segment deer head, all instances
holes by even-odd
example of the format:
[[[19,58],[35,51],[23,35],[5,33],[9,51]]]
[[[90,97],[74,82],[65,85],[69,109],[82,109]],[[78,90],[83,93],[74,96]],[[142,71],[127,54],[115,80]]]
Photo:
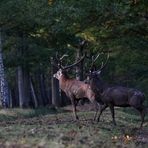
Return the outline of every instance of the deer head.
[[[66,70],[72,68],[77,65],[84,60],[85,56],[85,55],[79,60],[76,62],[70,65],[64,66],[63,67],[62,62],[63,58],[69,56],[65,54],[60,58],[57,56],[56,57],[57,62],[58,60],[58,64],[55,66],[58,67],[59,70],[52,76],[58,79],[58,80],[64,75],[66,77],[67,77]]]
[[[103,61],[99,69],[97,70],[95,63],[97,59],[98,59],[100,55],[105,54],[102,52],[98,54],[95,58],[93,56],[92,58],[92,62],[90,67],[88,77],[87,75],[87,80],[89,83],[92,78],[95,80],[96,79],[101,81],[100,75],[102,71],[106,66],[108,62],[109,58],[109,51],[105,62],[105,64]]]

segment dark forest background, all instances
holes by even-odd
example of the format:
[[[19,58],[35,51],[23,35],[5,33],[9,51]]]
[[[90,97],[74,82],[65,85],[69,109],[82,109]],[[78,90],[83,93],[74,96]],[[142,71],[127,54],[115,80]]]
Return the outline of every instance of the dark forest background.
[[[1,106],[6,107],[35,107],[52,105],[59,106],[63,106],[67,104],[67,100],[64,94],[59,91],[58,86],[58,82],[51,76],[58,70],[51,65],[51,58],[54,59],[57,51],[59,55],[67,54],[70,56],[65,58],[63,64],[67,65],[73,63],[78,59],[86,52],[89,57],[95,55],[99,52],[111,50],[110,59],[107,66],[101,75],[106,82],[113,84],[136,88],[144,92],[146,97],[146,104],[148,101],[148,4],[146,0],[81,0],[77,1],[73,0],[0,0],[0,74],[1,96]],[[71,77],[79,77],[84,80],[89,69],[90,63],[90,58],[86,58],[82,64],[69,72]],[[102,57],[96,61],[96,65],[99,67],[104,59],[104,56],[100,56]],[[88,43],[82,48],[81,44],[84,40]]]

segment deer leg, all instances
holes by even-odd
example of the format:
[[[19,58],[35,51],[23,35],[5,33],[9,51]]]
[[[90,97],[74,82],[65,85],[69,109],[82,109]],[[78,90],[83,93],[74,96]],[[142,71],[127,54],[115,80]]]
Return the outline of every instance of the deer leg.
[[[103,104],[105,105],[101,106],[99,115],[97,119],[97,123],[98,122],[100,121],[100,117],[102,113],[108,106],[109,105]]]
[[[95,107],[95,113],[93,121],[94,120],[95,122],[97,115],[98,111],[100,107],[97,101],[96,100],[92,100],[94,101],[91,101]]]
[[[114,106],[113,105],[109,105],[112,116],[114,126],[115,124],[116,126],[115,117],[114,110]]]
[[[80,100],[76,99],[75,100],[75,106],[77,106]]]
[[[95,106],[95,110],[94,119],[93,119],[95,122],[98,112],[98,106],[96,101]]]
[[[94,117],[93,121],[94,120],[95,122],[98,112],[98,111],[96,111]]]
[[[73,108],[73,113],[75,120],[79,120],[79,119],[76,113],[76,106],[77,104],[74,98],[71,98],[71,100]]]
[[[98,109],[96,109],[95,113],[93,121],[94,120],[95,121],[98,113]]]
[[[144,108],[141,112],[141,123],[140,128],[142,128],[144,121],[145,114],[145,110]]]
[[[137,109],[140,113],[141,117],[141,121],[140,128],[142,128],[144,121],[145,114],[146,110],[145,107],[141,107],[143,108],[137,108]]]

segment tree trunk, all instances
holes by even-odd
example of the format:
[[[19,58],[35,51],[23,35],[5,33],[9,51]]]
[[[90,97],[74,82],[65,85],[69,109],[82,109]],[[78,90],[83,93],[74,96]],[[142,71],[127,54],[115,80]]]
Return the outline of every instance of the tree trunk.
[[[9,91],[10,98],[9,107],[12,108],[13,107],[12,100],[12,93],[10,89]]]
[[[38,106],[38,104],[36,94],[35,92],[33,83],[31,77],[30,80],[31,93],[34,105],[35,108],[39,107]]]
[[[57,68],[56,68],[53,66],[55,61],[54,60],[52,56],[51,61],[51,82],[52,96],[52,103],[53,105],[58,107],[61,106],[61,92],[59,87],[59,83],[58,80],[53,77],[53,74],[57,72]]]
[[[23,69],[23,76],[24,90],[24,100],[25,98],[24,103],[25,101],[24,107],[29,107],[31,102],[31,95],[30,80],[30,75],[27,67],[25,66]]]
[[[41,95],[43,101],[43,105],[45,105],[49,102],[46,100],[48,100],[46,92],[45,82],[45,78],[43,73],[40,69],[40,80],[39,78],[40,82],[39,80],[40,85],[40,89]]]
[[[79,80],[83,80],[83,62],[79,63],[76,67],[76,79]],[[76,61],[77,61],[82,57],[82,53],[80,49],[77,49],[76,56]]]
[[[36,91],[38,103],[38,106],[43,106],[44,105],[44,101],[43,100],[41,91],[40,78],[40,70],[38,70],[35,74],[35,89],[38,91]]]
[[[77,61],[82,57],[84,53],[83,53],[84,51],[84,47],[86,43],[87,42],[83,41],[79,43],[79,46],[77,50],[76,51],[76,61]],[[83,61],[79,63],[76,67],[76,78],[77,80],[81,80],[82,82],[83,78]]]
[[[47,90],[48,104],[51,105],[52,105],[52,100],[51,87],[51,78],[49,76],[47,79],[46,88],[47,86]]]
[[[22,109],[25,103],[24,90],[23,77],[23,70],[21,66],[18,66],[18,86],[19,100],[19,105]]]
[[[30,80],[29,69],[28,62],[27,64],[24,60],[23,62],[23,58],[22,59],[21,63],[18,67],[18,82],[19,98],[19,104],[21,108],[22,108],[26,107],[25,108],[30,106],[30,104],[29,104],[31,99],[30,86]],[[19,43],[18,50],[18,54],[20,57],[24,57],[24,58],[27,57],[27,52],[28,54],[27,48],[28,50],[26,40],[27,38],[25,34],[21,33],[19,35],[20,42]]]
[[[12,93],[12,101],[13,107],[19,107],[19,92],[18,88],[19,90],[18,83],[18,67],[16,67],[15,70],[15,81],[14,88],[13,86],[11,91]]]
[[[18,66],[18,83],[19,99],[19,105],[21,108],[25,108],[30,106],[30,103],[29,105],[31,97],[30,94],[30,87],[29,72],[22,66]]]
[[[6,78],[4,70],[3,60],[2,55],[2,43],[1,28],[0,31],[0,88],[1,102],[2,107],[6,108],[9,107],[10,97],[8,88],[8,84]]]

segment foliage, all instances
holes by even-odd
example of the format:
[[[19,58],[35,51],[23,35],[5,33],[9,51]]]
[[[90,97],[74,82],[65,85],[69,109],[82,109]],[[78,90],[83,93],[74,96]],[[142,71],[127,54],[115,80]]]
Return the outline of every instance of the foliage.
[[[148,51],[147,53],[148,45],[148,22],[147,9],[148,3],[144,0],[127,1],[91,0],[81,0],[77,1],[73,0],[55,0],[51,1],[43,0],[5,0],[7,1],[1,0],[0,5],[0,25],[3,30],[3,34],[5,38],[4,45],[4,57],[6,68],[14,68],[19,65],[27,65],[27,66],[32,74],[41,69],[46,75],[50,72],[49,63],[49,57],[54,55],[57,50],[61,55],[66,52],[71,55],[67,63],[72,63],[71,59],[74,60],[76,51],[79,41],[84,39],[88,41],[88,45],[85,50],[91,55],[96,54],[100,51],[109,49],[112,51],[110,61],[103,75],[107,81],[115,84],[119,84],[131,87],[136,87],[144,91],[148,99],[147,85],[148,77],[147,79],[148,71]],[[25,45],[24,53],[21,56],[18,52],[18,50],[23,44]],[[8,76],[10,83],[14,78],[15,76]],[[89,60],[85,60],[87,68],[89,64]],[[101,60],[96,62],[99,67]],[[23,35],[26,39],[21,40]]]

